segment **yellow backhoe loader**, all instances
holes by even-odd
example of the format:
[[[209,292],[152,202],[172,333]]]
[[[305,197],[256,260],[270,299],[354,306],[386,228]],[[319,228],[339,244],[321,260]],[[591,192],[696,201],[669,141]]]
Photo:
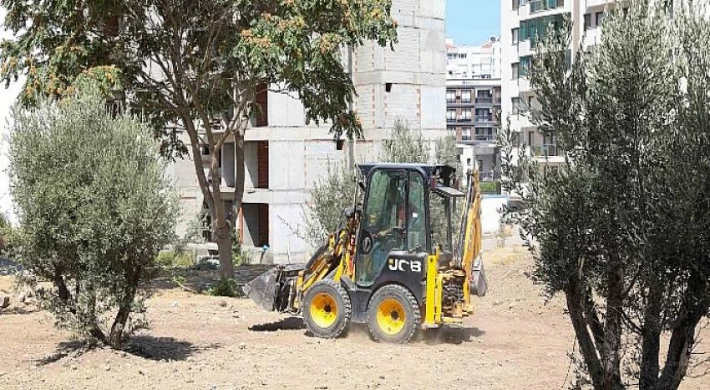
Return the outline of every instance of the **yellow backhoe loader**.
[[[458,191],[454,167],[441,165],[377,163],[358,165],[358,191],[363,191],[362,202],[358,193],[354,194],[353,207],[345,209],[340,227],[306,264],[276,266],[244,286],[245,293],[266,310],[302,316],[309,331],[317,337],[335,338],[343,334],[351,323],[365,323],[374,339],[382,342],[407,343],[419,329],[461,325],[464,318],[473,313],[472,296],[485,296],[487,286],[481,256],[481,224],[480,219],[481,197],[477,172],[466,172],[466,193]],[[434,231],[432,213],[437,205],[442,205],[446,222],[439,232]],[[451,216],[456,208],[456,199],[464,199],[455,235]]]

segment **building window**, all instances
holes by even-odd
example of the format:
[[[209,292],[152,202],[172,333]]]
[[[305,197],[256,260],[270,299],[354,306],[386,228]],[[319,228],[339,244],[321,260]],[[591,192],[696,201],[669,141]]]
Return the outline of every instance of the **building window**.
[[[454,121],[456,117],[456,111],[454,110],[447,110],[447,121]]]
[[[564,15],[556,15],[544,16],[520,22],[519,40],[522,41],[530,40],[531,47],[535,46],[537,40],[543,38],[551,25],[553,30],[558,31],[563,25],[564,19]]]
[[[464,90],[466,91],[462,91],[462,102],[465,103],[470,103],[471,101],[471,91],[469,90]]]
[[[591,29],[592,25],[592,21],[591,14],[588,13],[584,15],[584,26],[585,30]]]
[[[476,128],[475,131],[476,136],[475,139],[479,141],[494,141],[493,128],[488,127],[490,128]]]
[[[512,113],[516,115],[519,114],[520,108],[520,99],[519,97],[515,97],[511,99],[512,107]]]
[[[519,40],[519,28],[515,28],[511,30],[512,34],[512,43],[513,45],[517,45]]]
[[[455,91],[450,90],[446,92],[446,97],[447,103],[454,103],[456,99],[456,96]]]
[[[512,0],[512,10],[514,10],[514,11],[519,9],[520,1],[521,0]]]
[[[519,73],[519,77],[526,77],[530,69],[531,61],[531,56],[523,56],[525,57],[520,57]]]
[[[514,63],[512,64],[511,65],[512,75],[512,79],[517,79],[520,77],[519,72],[519,65],[518,63]]]
[[[470,121],[471,119],[471,111],[470,109],[466,109],[461,111],[461,120],[466,121]]]
[[[604,15],[603,12],[597,12],[596,15],[596,24],[597,26],[601,26],[603,22]]]
[[[256,188],[265,189],[269,189],[269,150],[268,141],[257,141],[257,182]]]

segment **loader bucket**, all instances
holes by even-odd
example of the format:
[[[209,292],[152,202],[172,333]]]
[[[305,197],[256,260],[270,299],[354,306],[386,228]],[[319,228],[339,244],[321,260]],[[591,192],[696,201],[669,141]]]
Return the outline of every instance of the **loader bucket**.
[[[251,281],[244,285],[243,290],[248,297],[258,305],[268,311],[274,311],[275,299],[277,291],[277,279],[280,271],[279,267],[275,267],[258,276]]]
[[[258,276],[243,286],[243,292],[253,301],[267,311],[284,311],[287,307],[290,286],[289,282],[305,267],[301,264],[284,265],[275,267]]]

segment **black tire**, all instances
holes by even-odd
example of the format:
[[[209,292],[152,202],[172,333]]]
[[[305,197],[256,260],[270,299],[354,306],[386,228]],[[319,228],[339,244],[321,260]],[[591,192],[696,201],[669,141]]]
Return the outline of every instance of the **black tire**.
[[[304,297],[303,304],[303,317],[307,328],[314,336],[322,338],[335,338],[340,336],[348,327],[351,316],[351,302],[347,291],[337,282],[332,279],[324,279],[317,282],[309,288]]]
[[[369,332],[374,339],[381,342],[401,344],[408,343],[417,332],[420,326],[421,316],[419,305],[412,293],[402,286],[394,284],[381,287],[373,296],[368,304],[367,317],[367,324]],[[390,317],[394,324],[393,328],[387,328],[387,325],[380,322],[380,318],[386,317],[387,306],[392,304],[396,301],[400,306],[391,312]],[[383,313],[378,317],[378,313],[382,308]],[[401,320],[402,312],[404,318]],[[383,321],[389,321],[384,318]]]

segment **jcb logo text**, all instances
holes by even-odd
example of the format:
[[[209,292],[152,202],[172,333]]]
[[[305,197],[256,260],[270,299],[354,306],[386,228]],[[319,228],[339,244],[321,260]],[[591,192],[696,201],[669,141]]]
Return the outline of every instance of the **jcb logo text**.
[[[421,261],[411,261],[403,259],[389,259],[389,269],[393,271],[400,271],[404,272],[408,271],[413,272],[421,272]]]

